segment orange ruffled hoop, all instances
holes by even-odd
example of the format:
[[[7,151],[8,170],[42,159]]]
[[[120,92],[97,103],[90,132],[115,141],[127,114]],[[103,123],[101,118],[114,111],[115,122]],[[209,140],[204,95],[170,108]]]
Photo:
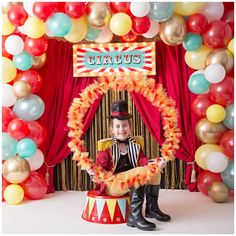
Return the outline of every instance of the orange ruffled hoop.
[[[161,156],[167,161],[174,159],[174,155],[179,146],[181,134],[180,130],[178,127],[178,115],[175,106],[175,101],[171,98],[168,97],[166,92],[161,84],[156,84],[154,80],[143,76],[136,76],[132,77],[124,76],[113,76],[109,77],[99,77],[99,79],[92,84],[86,87],[80,95],[80,97],[74,99],[68,113],[68,126],[70,130],[68,135],[71,139],[68,145],[73,153],[74,151],[73,160],[78,161],[78,166],[85,170],[90,170],[94,173],[93,180],[96,183],[104,183],[109,187],[115,186],[116,188],[127,189],[133,186],[136,188],[141,185],[147,184],[155,174],[161,172],[158,166],[158,156],[153,163],[143,167],[134,168],[130,170],[128,175],[122,173],[114,174],[110,171],[106,171],[101,167],[95,163],[93,161],[89,156],[89,154],[86,150],[82,137],[83,133],[83,119],[84,115],[92,105],[94,101],[111,89],[115,91],[119,90],[121,91],[126,90],[130,92],[134,92],[139,93],[145,97],[155,107],[159,109],[162,119],[165,140],[161,148]]]

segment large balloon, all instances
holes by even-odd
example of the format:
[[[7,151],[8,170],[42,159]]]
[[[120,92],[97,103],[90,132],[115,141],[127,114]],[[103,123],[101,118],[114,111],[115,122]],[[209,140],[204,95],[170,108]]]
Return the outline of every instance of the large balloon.
[[[26,35],[32,38],[39,38],[43,36],[45,32],[46,29],[45,22],[36,17],[29,17],[26,21],[24,25],[24,28]]]
[[[7,84],[2,84],[2,106],[9,107],[15,104],[17,99],[17,98],[14,93],[13,87],[11,85]]]
[[[216,124],[209,121],[208,119],[204,118],[200,120],[199,120],[196,125],[195,128],[195,132],[198,139],[205,143],[210,144],[214,144],[218,143],[225,132],[226,131],[226,127],[222,124],[224,123],[218,123]]]
[[[186,25],[189,33],[190,32],[200,34],[204,33],[207,29],[208,23],[207,18],[202,14],[199,13],[189,16],[186,22]]]
[[[206,164],[209,171],[216,173],[219,173],[225,170],[228,164],[228,161],[226,156],[221,152],[213,152],[209,154],[206,160]]]
[[[30,132],[30,131],[26,122],[23,120],[17,118],[13,120],[9,123],[8,128],[7,130],[10,136],[18,140],[22,139],[28,136]]]
[[[35,120],[36,120],[39,118],[40,118],[44,111],[45,107],[43,100],[38,96],[33,94],[30,95],[24,98],[18,100],[15,104],[13,108],[14,113],[19,117],[24,120],[30,121]]]
[[[12,157],[6,160],[3,165],[2,168],[2,172],[3,176],[8,182],[13,183],[20,183],[26,180],[28,177],[30,173],[30,167],[27,161],[24,159],[18,156],[19,157]]]
[[[183,17],[178,15],[174,15],[166,21],[161,23],[160,26],[160,35],[161,39],[165,44],[170,45],[172,46],[177,45],[182,43],[186,35],[187,31],[185,21]]]
[[[226,49],[216,49],[208,54],[206,61],[206,66],[208,66],[210,64],[221,64],[224,68],[227,74],[228,73],[232,70],[234,64],[234,60],[232,54]]]
[[[209,187],[208,194],[209,196],[214,202],[221,203],[228,201],[229,197],[229,191],[227,187],[224,183],[220,182],[215,182]]]
[[[84,2],[65,2],[65,12],[69,17],[74,18],[79,18],[84,15],[86,7],[86,3]]]
[[[22,52],[24,48],[24,42],[21,37],[20,37],[17,35],[11,35],[6,39],[5,44],[5,48],[8,53],[12,55],[16,55]]]
[[[33,6],[33,12],[35,16],[44,21],[45,21],[54,13],[55,9],[54,10],[55,3],[49,2],[35,2]]]
[[[149,13],[150,9],[150,3],[148,2],[131,2],[130,6],[130,10],[132,14],[136,17],[143,17],[147,15]]]
[[[216,104],[214,104],[209,107],[208,108],[206,112],[206,116],[208,120],[214,123],[218,123],[224,120],[224,119],[226,115],[226,114],[225,110],[223,106]]]
[[[220,18],[223,16],[224,10],[224,6],[222,2],[207,2],[202,11],[200,12],[203,14],[207,17],[209,23],[210,22],[216,20],[222,19]]]
[[[209,93],[212,100],[219,104],[223,106],[225,106],[233,102],[234,96],[234,80],[232,77],[226,76],[223,81],[220,82],[216,84],[211,84],[209,89]]]
[[[201,74],[195,74],[191,76],[188,82],[188,86],[191,91],[192,92],[196,94],[201,94],[205,92],[209,89],[210,83],[206,80],[205,75]]]
[[[7,203],[11,205],[15,205],[18,204],[23,201],[24,197],[24,192],[23,188],[19,185],[15,184],[10,184],[10,185],[6,187],[4,193],[4,197]]]
[[[15,118],[15,115],[11,109],[7,107],[2,106],[2,132],[7,132],[7,128],[9,123]]]
[[[88,23],[91,27],[100,29],[108,25],[111,18],[111,10],[108,4],[109,3],[101,2],[88,2],[86,6],[86,11],[87,21]]]
[[[220,146],[222,149],[224,154],[230,158],[233,159],[234,157],[234,132],[230,130],[230,131],[227,132],[221,137],[220,142]]]
[[[205,117],[206,115],[206,111],[209,106],[214,104],[214,103],[210,98],[208,94],[202,94],[198,95],[195,99],[192,104],[192,111],[201,118]]]
[[[185,16],[188,16],[199,12],[204,8],[205,4],[206,3],[200,2],[175,2],[174,5],[174,12],[177,14]]]
[[[215,83],[213,84],[221,82],[224,78],[226,73],[224,67],[220,64],[211,64],[207,66],[205,70],[205,78],[211,83]]]
[[[22,6],[17,5],[13,6],[9,9],[8,14],[8,18],[11,24],[17,26],[22,26],[24,24],[28,17],[28,15],[23,6]]]
[[[172,2],[150,2],[150,11],[148,15],[151,20],[161,22],[168,20],[173,14],[174,7],[174,3]]]
[[[232,160],[231,159],[228,163],[228,165],[225,170],[221,173],[221,177],[223,181],[230,189],[234,189],[234,161]]]
[[[8,83],[12,81],[15,77],[17,73],[16,67],[13,62],[13,61],[8,58],[4,57],[2,57],[2,82],[4,83]]]
[[[36,150],[36,146],[35,142],[32,139],[26,138],[22,139],[17,143],[17,151],[19,156],[23,158],[27,158],[33,156],[35,154]]]
[[[11,137],[8,133],[4,132],[2,134],[2,159],[5,160],[6,160],[13,157],[17,154],[17,140]]]
[[[226,110],[226,116],[224,120],[223,121],[224,125],[228,128],[230,129],[234,129],[234,104],[230,104],[226,107],[225,112]]]
[[[38,72],[35,70],[31,69],[17,74],[14,81],[23,81],[27,82],[30,86],[31,88],[31,92],[33,93],[37,93],[40,89],[42,85],[42,79]]]
[[[28,37],[26,37],[25,42],[25,51],[26,51],[30,54],[34,56],[40,56],[46,52],[48,45],[47,39],[43,36],[42,37],[35,39]]]
[[[47,190],[47,184],[45,178],[39,173],[32,171],[28,179],[23,183],[21,185],[23,188],[25,193],[25,197],[32,200],[40,199],[41,198],[46,194]]]
[[[209,171],[205,170],[199,174],[199,175],[197,179],[197,186],[199,191],[207,196],[208,196],[208,189],[213,183],[217,181],[222,182],[221,175],[218,173],[213,173]]]
[[[32,56],[28,53],[24,51],[23,50],[20,54],[14,55],[13,60],[14,63],[17,69],[22,70],[24,71],[29,69],[31,68],[33,64],[33,60]]]
[[[232,38],[232,31],[230,27],[227,23],[217,20],[219,21],[214,21],[210,23],[207,30],[203,35],[203,41],[206,46],[213,48],[223,48],[227,47],[228,44]]]

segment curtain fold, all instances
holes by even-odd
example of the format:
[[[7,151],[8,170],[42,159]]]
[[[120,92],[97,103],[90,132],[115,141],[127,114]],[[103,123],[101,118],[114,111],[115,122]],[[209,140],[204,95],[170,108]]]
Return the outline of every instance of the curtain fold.
[[[46,141],[41,148],[45,157],[45,162],[40,171],[43,174],[49,173],[49,183],[48,192],[54,192],[53,179],[53,167],[69,155],[71,151],[68,146],[69,139],[67,135],[68,131],[67,124],[67,113],[74,97],[78,96],[80,92],[90,84],[94,82],[95,77],[89,78],[73,78],[73,54],[72,45],[67,42],[60,41],[53,39],[48,39],[49,44],[47,52],[47,59],[46,63],[39,72],[43,79],[43,86],[39,93],[45,104],[45,112],[39,121],[46,127],[48,134]],[[84,133],[87,130],[92,120],[101,99],[97,99],[93,105],[85,115],[84,128]]]
[[[176,102],[177,109],[179,114],[179,118],[178,123],[182,133],[180,148],[176,153],[176,157],[187,162],[186,169],[186,176],[185,181],[190,191],[197,191],[196,182],[191,182],[191,176],[193,167],[198,174],[199,168],[193,163],[195,150],[200,146],[200,142],[195,135],[195,125],[198,119],[191,110],[191,104],[196,95],[191,93],[188,88],[188,80],[193,71],[193,70],[186,65],[184,58],[185,51],[181,45],[172,47],[165,44],[161,41],[156,41],[156,76],[151,76],[158,83],[162,83],[167,90],[169,96],[173,98]],[[153,107],[149,101],[140,94],[132,93],[132,97],[137,108],[146,126],[157,142],[161,145],[164,140],[160,114],[157,108]]]

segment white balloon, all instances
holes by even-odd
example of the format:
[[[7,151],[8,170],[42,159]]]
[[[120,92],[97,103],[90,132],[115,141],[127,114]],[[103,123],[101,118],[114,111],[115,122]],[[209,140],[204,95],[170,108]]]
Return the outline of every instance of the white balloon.
[[[112,31],[111,31],[109,26],[105,27],[104,27],[100,33],[99,37],[94,41],[97,43],[108,43],[112,40],[113,36],[113,35]]]
[[[147,15],[148,14],[150,10],[150,6],[149,2],[131,2],[130,6],[130,10],[133,15],[137,17],[143,17]]]
[[[24,48],[24,42],[22,38],[20,36],[16,35],[12,35],[8,37],[5,42],[5,48],[8,53],[12,55],[16,55],[22,52]]]
[[[151,20],[150,21],[151,24],[149,29],[148,32],[147,32],[144,34],[142,35],[146,38],[152,38],[156,36],[158,34],[160,26],[159,27],[159,23]]]
[[[210,170],[212,172],[217,173],[221,172],[225,170],[228,164],[228,161],[226,156],[221,152],[213,152],[209,154],[209,155],[206,159],[206,163],[208,170]]]
[[[44,162],[44,156],[41,150],[37,149],[36,150],[36,151],[34,155],[28,158],[25,159],[28,161],[28,162],[30,166],[31,171],[39,169],[43,164]]]
[[[17,99],[17,98],[14,93],[13,88],[14,87],[8,84],[2,84],[2,106],[9,107],[15,104],[15,103]]]
[[[23,6],[25,10],[28,14],[30,16],[34,16],[33,9],[34,1],[23,1]]]
[[[225,73],[225,68],[220,64],[210,64],[210,66],[209,64],[205,70],[205,76],[206,80],[207,80],[211,83],[218,83],[222,81],[225,77],[226,71]]]
[[[205,15],[208,20],[208,22],[211,22],[212,21],[221,19],[222,15],[223,17],[224,11],[224,6],[222,2],[208,2],[205,6],[201,12],[201,13]]]

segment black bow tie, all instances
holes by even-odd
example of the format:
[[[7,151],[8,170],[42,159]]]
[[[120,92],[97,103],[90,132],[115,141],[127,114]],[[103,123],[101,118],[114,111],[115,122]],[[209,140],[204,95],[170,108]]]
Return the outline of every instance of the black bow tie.
[[[117,139],[118,142],[121,143],[128,144],[129,142],[129,138],[125,140],[121,140]]]

